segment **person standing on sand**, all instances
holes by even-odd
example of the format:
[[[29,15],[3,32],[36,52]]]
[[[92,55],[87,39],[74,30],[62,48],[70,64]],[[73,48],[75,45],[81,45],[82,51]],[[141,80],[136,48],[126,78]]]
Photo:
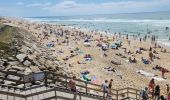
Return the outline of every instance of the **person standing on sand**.
[[[153,60],[153,55],[152,51],[149,51],[149,57],[152,62]]]
[[[113,82],[113,79],[110,79],[108,87],[109,89],[109,94],[113,93],[111,91],[111,90]]]
[[[155,94],[155,100],[158,100],[160,97],[160,86],[158,85],[156,85],[155,90],[154,96]]]
[[[154,93],[155,83],[153,77],[149,83],[149,91],[152,95],[152,99],[154,97]]]
[[[130,40],[128,40],[128,44],[130,47]]]

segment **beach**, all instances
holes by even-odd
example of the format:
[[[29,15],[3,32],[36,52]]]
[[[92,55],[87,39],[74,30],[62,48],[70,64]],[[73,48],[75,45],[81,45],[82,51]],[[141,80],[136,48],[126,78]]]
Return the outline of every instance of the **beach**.
[[[155,77],[155,84],[160,86],[161,90],[161,94],[166,95],[166,84],[170,84],[170,73],[165,73],[166,79],[162,78],[161,71],[152,68],[158,65],[166,69],[170,70],[169,65],[170,67],[170,48],[166,46],[162,46],[161,44],[155,44],[157,40],[151,42],[151,37],[147,37],[146,41],[142,38],[140,42],[140,38],[142,37],[128,36],[122,33],[117,32],[116,34],[103,34],[98,31],[93,31],[61,25],[44,23],[36,22],[32,22],[24,19],[14,18],[5,18],[3,22],[4,24],[22,28],[28,31],[31,36],[35,38],[37,43],[46,50],[44,53],[51,53],[47,55],[55,56],[60,63],[59,67],[63,68],[67,74],[71,76],[76,75],[77,78],[81,78],[82,74],[80,73],[84,71],[89,71],[91,77],[95,77],[98,81],[94,83],[101,85],[105,81],[103,80],[108,80],[113,79],[113,88],[118,89],[123,88],[130,87],[138,89],[142,89],[148,86],[151,79]],[[116,49],[112,49],[111,46],[117,42],[121,42],[121,46]],[[152,62],[149,57],[150,48],[152,48],[151,53],[152,51],[154,57]],[[144,64],[141,59],[142,57],[149,60],[150,62],[149,64]],[[136,59],[135,63],[129,61],[129,57]],[[137,53],[138,49],[140,52],[141,53]],[[153,51],[157,51],[154,54]]]

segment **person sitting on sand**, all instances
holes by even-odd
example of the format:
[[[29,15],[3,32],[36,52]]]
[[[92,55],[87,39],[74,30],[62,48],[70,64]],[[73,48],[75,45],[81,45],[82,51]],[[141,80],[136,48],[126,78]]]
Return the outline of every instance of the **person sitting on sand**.
[[[166,53],[167,51],[168,50],[164,49],[163,53]]]
[[[162,78],[165,78],[164,74],[170,72],[169,70],[165,68],[162,68],[160,69],[162,74]]]
[[[141,58],[142,62],[145,64],[150,64],[150,61],[146,59],[145,60],[142,56]]]
[[[139,49],[140,50],[136,50],[136,54],[142,54],[141,50]]]
[[[135,57],[134,58],[132,61],[131,57],[129,57],[129,62],[132,63],[136,63],[137,61]]]
[[[129,58],[129,62],[132,63],[132,60],[130,56]]]
[[[157,50],[153,50],[153,53],[157,54],[159,53],[155,51]]]
[[[133,63],[137,63],[137,61],[135,57],[134,58],[132,61]]]
[[[79,64],[87,64],[79,61],[76,62]]]

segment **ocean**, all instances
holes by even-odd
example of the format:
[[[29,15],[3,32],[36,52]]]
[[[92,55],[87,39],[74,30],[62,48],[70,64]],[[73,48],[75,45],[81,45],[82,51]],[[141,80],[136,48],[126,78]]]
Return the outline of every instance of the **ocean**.
[[[141,34],[141,36],[148,35],[146,34],[150,33],[150,35],[156,35],[158,38],[158,42],[165,45],[170,46],[170,40],[169,42],[170,34],[170,12],[147,12],[143,13],[135,13],[119,14],[115,14],[95,15],[91,15],[71,16],[53,16],[33,17],[26,17],[26,19],[33,21],[43,22],[48,23],[59,24],[82,28],[88,29],[91,30],[96,30],[106,32],[113,34],[116,32],[120,32],[124,34],[134,35]]]

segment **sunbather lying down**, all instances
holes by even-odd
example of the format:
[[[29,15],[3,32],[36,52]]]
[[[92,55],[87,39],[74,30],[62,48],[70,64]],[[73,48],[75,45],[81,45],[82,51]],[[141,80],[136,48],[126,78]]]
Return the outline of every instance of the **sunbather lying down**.
[[[150,64],[151,63],[148,59],[144,59],[143,56],[141,59],[144,64]]]
[[[108,70],[106,71],[111,71],[115,72],[115,69],[111,67],[105,67],[104,69]]]
[[[121,63],[119,62],[113,61],[112,59],[111,63],[117,65],[121,65]]]

